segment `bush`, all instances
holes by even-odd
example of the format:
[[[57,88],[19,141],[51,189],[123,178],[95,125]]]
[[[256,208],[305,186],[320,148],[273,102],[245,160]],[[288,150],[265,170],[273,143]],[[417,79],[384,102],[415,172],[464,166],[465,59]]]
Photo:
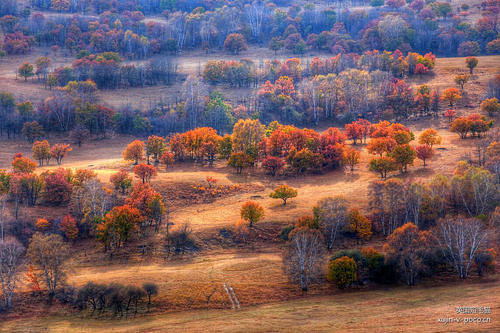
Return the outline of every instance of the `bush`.
[[[181,227],[170,234],[167,239],[167,251],[170,253],[171,248],[176,254],[180,253],[184,253],[190,251],[197,251],[198,247],[193,239],[191,235],[192,231],[189,225],[187,223]]]
[[[335,283],[338,287],[342,289],[351,285],[357,278],[357,265],[354,259],[350,258],[346,256],[343,256],[334,260],[330,262],[328,266],[327,279]]]
[[[289,236],[290,232],[294,230],[294,225],[290,225],[282,228],[280,233],[280,237],[283,241],[287,241],[289,240]]]

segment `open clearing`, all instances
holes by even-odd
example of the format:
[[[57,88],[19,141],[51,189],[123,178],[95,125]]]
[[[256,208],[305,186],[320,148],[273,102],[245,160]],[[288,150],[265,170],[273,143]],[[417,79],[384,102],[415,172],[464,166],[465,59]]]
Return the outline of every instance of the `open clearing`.
[[[450,331],[459,332],[498,331],[500,327],[500,305],[498,301],[500,286],[496,281],[481,281],[481,283],[458,283],[445,287],[401,287],[362,292],[346,292],[333,296],[309,298],[245,308],[238,311],[226,310],[203,310],[145,316],[140,318],[124,320],[97,320],[75,315],[56,315],[46,318],[37,318],[28,322],[24,320],[9,321],[1,328],[2,332],[130,332],[187,332],[260,332],[264,330],[270,332],[331,332],[339,330],[347,330],[351,332],[439,332]],[[438,318],[465,318],[466,316],[456,314],[456,306],[491,306],[491,314],[483,316],[492,318],[490,323],[452,323],[447,325],[437,322]]]

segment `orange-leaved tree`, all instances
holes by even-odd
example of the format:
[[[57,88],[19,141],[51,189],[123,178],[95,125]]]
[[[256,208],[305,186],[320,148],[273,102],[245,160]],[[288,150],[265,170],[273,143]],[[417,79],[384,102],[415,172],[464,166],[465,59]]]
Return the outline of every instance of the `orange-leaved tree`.
[[[145,148],[144,142],[143,142],[139,140],[134,140],[129,144],[123,152],[123,156],[125,160],[132,160],[137,165],[140,160],[144,160],[144,156]]]
[[[242,219],[248,222],[250,227],[252,227],[254,223],[256,223],[260,221],[264,216],[264,210],[262,206],[256,202],[252,201],[249,201],[242,205],[242,206],[240,210],[240,215]]]

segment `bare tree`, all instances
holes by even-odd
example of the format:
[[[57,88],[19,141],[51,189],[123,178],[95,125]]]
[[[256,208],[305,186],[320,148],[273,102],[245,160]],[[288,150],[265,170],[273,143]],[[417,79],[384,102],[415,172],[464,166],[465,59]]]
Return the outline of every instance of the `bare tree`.
[[[319,231],[306,228],[300,228],[295,230],[290,234],[291,240],[283,258],[284,267],[285,273],[289,276],[290,281],[299,283],[302,290],[307,292],[310,283],[317,279],[323,272],[322,268],[324,249],[322,236]]]
[[[33,236],[30,242],[27,252],[27,257],[31,263],[40,269],[42,277],[48,288],[50,299],[52,299],[58,286],[64,282],[65,276],[65,264],[70,255],[68,245],[64,243],[61,236],[56,234],[48,235],[43,235],[37,232]]]
[[[21,259],[24,249],[17,241],[13,239],[3,240],[0,243],[0,282],[2,298],[0,300],[0,311],[2,308],[9,309],[12,305],[12,300],[18,279],[18,270],[21,263]]]
[[[348,208],[347,200],[341,196],[336,196],[338,197],[324,199],[318,202],[317,210],[317,214],[321,222],[321,226],[328,250],[333,248],[337,236],[345,226],[347,219],[346,219]]]
[[[423,202],[425,195],[428,191],[425,185],[417,182],[406,185],[403,191],[403,199],[405,210],[405,222],[413,222],[419,228],[420,212]]]
[[[488,232],[483,226],[480,220],[472,218],[465,218],[460,216],[455,218],[447,218],[440,221],[437,226],[438,232],[437,239],[440,246],[449,263],[454,267],[460,278],[465,279],[468,275],[470,267],[479,251],[478,251],[487,241]]]

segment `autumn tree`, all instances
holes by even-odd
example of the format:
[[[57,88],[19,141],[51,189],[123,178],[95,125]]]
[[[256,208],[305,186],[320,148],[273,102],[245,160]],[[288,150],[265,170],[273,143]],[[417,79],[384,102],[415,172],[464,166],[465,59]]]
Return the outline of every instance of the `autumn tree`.
[[[473,73],[474,68],[478,65],[479,60],[475,57],[469,56],[470,57],[466,57],[465,61],[466,65],[469,69],[471,76]]]
[[[66,263],[71,254],[68,245],[64,243],[61,236],[56,234],[44,235],[37,232],[32,237],[28,247],[26,255],[31,264],[39,269],[41,278],[45,283],[48,289],[50,299],[52,300],[58,287],[64,283],[66,274],[65,273]]]
[[[76,221],[72,216],[68,214],[63,217],[59,225],[59,230],[63,233],[66,238],[67,239],[71,240],[75,240],[78,236],[79,231],[77,226]]]
[[[12,167],[14,173],[25,173],[29,174],[33,172],[37,166],[35,162],[28,158],[21,155],[20,157],[15,157],[11,163]]]
[[[66,204],[70,201],[72,192],[72,186],[68,179],[68,170],[58,169],[52,172],[44,173],[45,190],[44,197],[47,202],[56,206]]]
[[[404,145],[399,145],[395,147],[393,151],[391,152],[391,156],[399,166],[402,172],[406,172],[407,171],[407,167],[408,165],[412,165],[416,156],[416,152],[415,151],[411,146],[407,144],[402,144]]]
[[[456,111],[453,109],[447,109],[444,114],[445,117],[448,118],[449,123],[451,123],[455,117],[456,115]]]
[[[396,171],[398,167],[398,165],[394,158],[390,157],[383,156],[383,157],[376,158],[371,160],[369,164],[369,170],[380,174],[381,178],[385,179],[387,177],[387,173],[389,172]]]
[[[280,185],[275,188],[275,190],[269,195],[271,198],[278,199],[282,199],[283,201],[283,205],[286,205],[286,203],[289,198],[293,198],[297,196],[298,191],[295,189],[287,185]]]
[[[411,286],[414,285],[418,276],[422,271],[424,267],[424,263],[423,261],[428,245],[429,236],[428,232],[420,231],[413,223],[408,223],[396,229],[392,234],[388,236],[387,241],[384,247],[387,259],[397,262],[400,271],[404,277],[407,284]]]
[[[159,159],[162,154],[165,150],[166,149],[165,138],[153,135],[148,137],[146,145],[147,161],[148,165],[149,163],[149,156],[152,155],[155,161],[155,163],[159,163]]]
[[[471,75],[467,74],[457,74],[454,78],[454,80],[457,85],[460,89],[460,90],[463,95],[465,83],[466,84],[469,80]]]
[[[328,263],[327,279],[333,282],[339,287],[337,288],[343,289],[351,285],[357,278],[357,265],[354,259],[346,256],[344,256],[331,261]]]
[[[241,119],[233,126],[232,139],[232,146],[233,152],[242,152],[248,154],[254,158],[257,158],[256,154],[258,150],[258,146],[260,142],[264,137],[264,132],[265,126],[261,124],[259,120],[255,119],[256,120],[246,119]]]
[[[144,142],[143,142],[139,140],[135,140],[129,144],[123,152],[123,156],[125,160],[130,160],[134,161],[134,164],[137,165],[140,160],[144,160],[144,155],[145,147]]]
[[[59,166],[62,162],[63,158],[67,155],[68,152],[72,151],[72,149],[69,144],[56,144],[51,147],[50,151],[51,157],[55,159]]]
[[[396,147],[397,143],[393,138],[385,137],[377,137],[371,139],[367,146],[367,151],[371,154],[378,154],[381,158],[384,153],[389,153]]]
[[[236,169],[238,174],[242,174],[241,173],[244,167],[245,168],[249,167],[253,164],[253,160],[250,155],[247,154],[243,152],[236,152],[231,154],[228,160],[227,164],[232,167]]]
[[[284,46],[284,41],[278,37],[273,37],[269,42],[269,49],[273,51],[275,56],[277,55],[277,51],[281,50]]]
[[[235,55],[239,54],[240,51],[247,50],[248,48],[245,38],[242,34],[236,33],[230,33],[226,38],[224,42],[224,48],[229,51],[233,54]]]
[[[142,163],[137,165],[134,168],[134,172],[139,179],[141,179],[143,184],[150,181],[152,177],[156,176],[157,175],[157,171],[155,167],[147,164]]]
[[[455,269],[460,278],[465,279],[469,274],[470,268],[482,248],[486,245],[488,233],[480,220],[473,218],[468,219],[459,216],[454,218],[450,217],[444,219],[438,222],[437,233],[437,239],[445,257],[450,265]]]
[[[249,201],[242,205],[242,206],[240,210],[240,215],[242,219],[248,222],[250,227],[252,227],[254,223],[256,223],[260,221],[264,216],[264,209],[261,205],[256,202],[252,201]]]
[[[24,62],[18,69],[18,71],[19,75],[25,79],[26,82],[28,78],[34,76],[34,69],[33,65],[27,62]]]
[[[29,143],[33,143],[35,140],[45,136],[45,132],[44,131],[43,126],[36,121],[32,121],[34,122],[27,122],[23,124],[22,130],[21,132],[23,136],[27,139]]]
[[[166,152],[163,152],[160,158],[160,163],[165,165],[165,167],[168,171],[168,168],[174,164],[174,154],[168,151],[164,151]]]
[[[486,112],[490,115],[489,116],[493,117],[499,114],[500,114],[500,104],[498,99],[496,98],[491,98],[489,99],[485,99],[481,104],[481,111]]]
[[[132,186],[132,178],[129,174],[125,169],[122,169],[116,173],[111,175],[110,177],[110,181],[114,186],[115,190],[120,190],[122,194],[124,194],[126,190]]]
[[[426,165],[426,160],[430,159],[434,154],[434,150],[431,146],[424,144],[416,147],[415,146],[416,156],[417,158],[423,161],[424,165],[424,168]]]
[[[262,161],[262,167],[273,177],[282,170],[285,165],[285,160],[284,162],[282,158],[274,156],[266,156]]]
[[[437,132],[437,131],[431,128],[429,128],[422,132],[419,137],[418,143],[423,145],[427,145],[431,147],[433,147],[433,146],[441,143],[441,138]]]
[[[344,165],[346,165],[350,167],[351,172],[355,171],[354,170],[354,166],[360,163],[360,152],[357,150],[352,148],[346,147],[343,151],[343,161]]]
[[[129,238],[132,232],[137,229],[143,218],[138,209],[127,205],[113,207],[114,208],[105,215],[103,221],[97,225],[97,238],[105,244],[105,250],[111,250],[121,247]]]
[[[38,160],[40,166],[44,166],[44,161],[48,166],[51,156],[50,152],[51,152],[49,141],[48,143],[47,139],[42,141],[35,141],[32,147],[33,158],[37,160]]]
[[[285,273],[291,282],[298,283],[302,291],[307,291],[311,283],[321,277],[323,270],[323,262],[324,250],[323,239],[320,231],[308,228],[296,228],[289,235],[290,242],[283,256],[283,265]]]
[[[334,246],[339,234],[343,231],[346,225],[348,208],[347,200],[341,196],[337,196],[320,200],[314,210],[315,217],[319,219],[324,239],[329,250]]]
[[[443,91],[442,100],[446,100],[449,102],[449,106],[452,107],[454,102],[462,98],[462,96],[457,88],[448,88]]]
[[[363,127],[358,124],[357,122],[352,122],[354,123],[346,124],[345,127],[345,131],[347,138],[352,140],[354,145],[356,145],[358,140],[362,140],[363,136]]]
[[[367,217],[362,214],[356,207],[348,211],[347,218],[347,228],[349,232],[355,234],[359,237],[363,239],[368,239],[372,236],[371,226],[372,228],[371,222]]]
[[[14,239],[9,239],[5,240],[2,238],[0,245],[0,288],[1,286],[0,311],[3,309],[9,310],[12,306],[12,299],[16,289],[16,285],[18,281],[18,274],[21,264],[22,256],[25,248]]]

